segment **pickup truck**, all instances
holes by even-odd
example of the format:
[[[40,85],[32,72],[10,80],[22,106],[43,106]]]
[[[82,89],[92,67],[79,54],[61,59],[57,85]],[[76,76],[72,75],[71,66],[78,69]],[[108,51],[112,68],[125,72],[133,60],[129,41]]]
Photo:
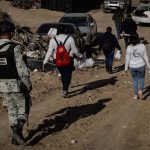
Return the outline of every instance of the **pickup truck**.
[[[103,5],[103,11],[104,13],[112,10],[116,10],[118,6],[119,7],[121,7],[119,8],[126,10],[124,11],[129,11],[131,8],[131,0],[104,0]]]

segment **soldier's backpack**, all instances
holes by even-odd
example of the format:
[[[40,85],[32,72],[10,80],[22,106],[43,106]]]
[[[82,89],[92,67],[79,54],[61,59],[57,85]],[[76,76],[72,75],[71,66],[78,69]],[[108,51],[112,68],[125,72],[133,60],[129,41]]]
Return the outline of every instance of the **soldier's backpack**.
[[[60,42],[59,44],[55,37],[54,36],[54,40],[55,40],[57,44],[56,53],[56,66],[59,67],[64,67],[69,66],[71,62],[70,55],[69,56],[70,51],[68,52],[65,47],[66,46],[64,46],[66,42],[69,37],[69,36],[65,39],[64,43]]]
[[[106,38],[105,38],[102,44],[102,48],[105,54],[106,53],[110,53],[113,49],[112,37],[108,37]]]

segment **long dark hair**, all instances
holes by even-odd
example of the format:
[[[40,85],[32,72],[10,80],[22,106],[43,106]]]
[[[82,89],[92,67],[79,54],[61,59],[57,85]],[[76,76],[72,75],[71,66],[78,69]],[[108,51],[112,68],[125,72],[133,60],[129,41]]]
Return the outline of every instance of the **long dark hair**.
[[[65,32],[65,26],[61,25],[63,26],[59,26],[58,29],[57,34],[64,34]]]
[[[136,33],[130,36],[129,44],[132,44],[134,46],[140,43],[140,39],[138,33]]]

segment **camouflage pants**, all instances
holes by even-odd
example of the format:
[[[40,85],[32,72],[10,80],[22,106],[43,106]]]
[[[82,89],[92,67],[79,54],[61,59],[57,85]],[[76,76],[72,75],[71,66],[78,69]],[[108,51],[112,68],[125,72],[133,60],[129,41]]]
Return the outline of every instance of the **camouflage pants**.
[[[21,93],[4,93],[6,94],[2,93],[4,94],[0,94],[0,98],[1,96],[3,100],[3,105],[6,106],[7,106],[8,112],[8,114],[9,122],[11,126],[16,125],[18,124],[18,120],[20,120],[21,119],[26,121],[27,116],[25,112],[25,98],[23,94]]]

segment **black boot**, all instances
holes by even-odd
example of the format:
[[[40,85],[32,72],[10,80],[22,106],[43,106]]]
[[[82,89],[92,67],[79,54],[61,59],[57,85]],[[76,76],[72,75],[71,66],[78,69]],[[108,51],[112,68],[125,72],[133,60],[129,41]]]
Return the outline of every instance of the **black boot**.
[[[22,140],[23,138],[24,141],[25,143],[25,139],[24,139],[22,131],[23,131],[23,127],[25,123],[25,120],[18,120],[18,127],[19,125],[18,129],[18,133]]]
[[[25,145],[26,144],[22,133],[22,128],[20,126],[16,125],[11,127],[13,131],[13,133],[12,144],[19,145]]]
[[[14,137],[13,135],[12,139],[11,144],[18,145],[20,145]]]
[[[108,71],[111,75],[113,73],[112,68],[107,69],[110,71]]]
[[[106,66],[106,71],[109,72],[109,68],[107,67]]]

